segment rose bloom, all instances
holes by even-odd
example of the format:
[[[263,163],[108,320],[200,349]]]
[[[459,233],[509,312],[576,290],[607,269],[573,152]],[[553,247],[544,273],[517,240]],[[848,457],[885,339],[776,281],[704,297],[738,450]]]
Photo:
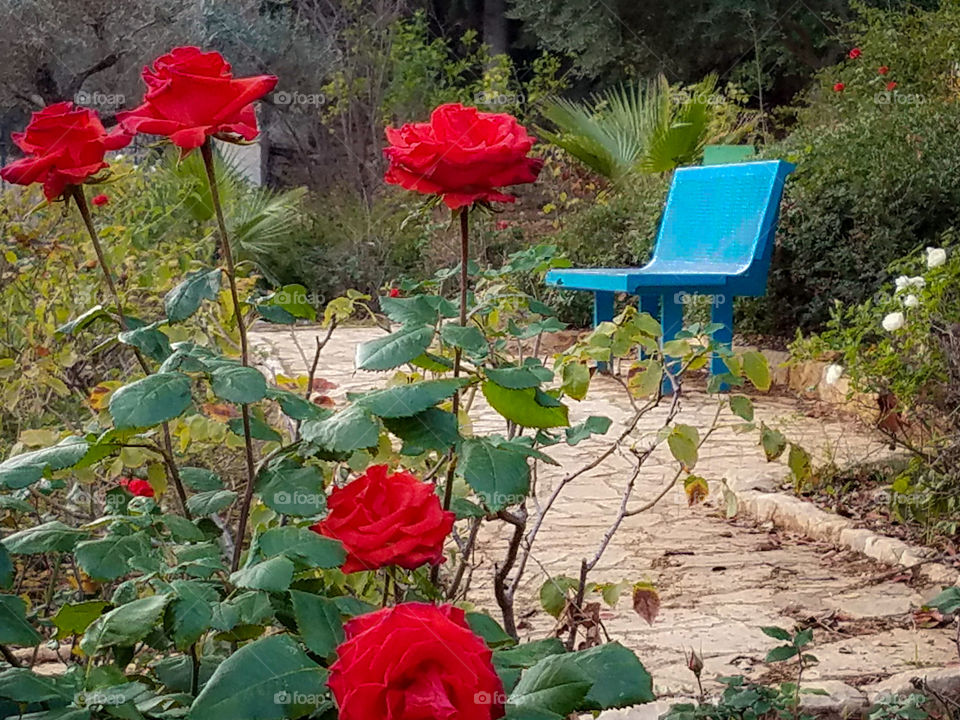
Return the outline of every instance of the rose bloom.
[[[119,484],[132,494],[141,497],[154,497],[155,493],[152,487],[146,479],[123,477],[119,479]]]
[[[913,294],[909,294],[903,299],[903,303],[905,307],[912,309],[919,307],[920,302],[917,296]]]
[[[44,108],[33,114],[24,132],[11,134],[12,141],[27,155],[0,170],[0,176],[7,182],[23,185],[42,183],[45,197],[51,201],[61,196],[69,185],[79,184],[108,166],[104,159],[105,152],[126,146],[132,137],[116,127],[111,133],[105,130],[96,112],[88,108],[76,107],[70,102],[61,102]]]
[[[401,297],[401,292],[399,288],[393,287],[395,288],[390,288],[388,295],[392,298],[396,298]]]
[[[109,197],[105,194],[98,194],[91,199],[91,203],[96,206],[106,206],[109,202]]]
[[[927,267],[931,269],[942,265],[946,262],[947,256],[946,249],[941,248],[926,247],[926,261]]]
[[[390,145],[383,151],[390,162],[385,178],[385,182],[426,194],[438,194],[449,208],[456,209],[469,206],[476,202],[515,202],[515,197],[501,191],[502,187],[535,182],[543,165],[543,160],[527,157],[536,140],[509,114],[479,112],[476,108],[454,103],[440,106],[433,111],[430,122],[407,124],[397,129],[388,127],[385,132]]]
[[[878,68],[878,72],[880,75],[884,75],[888,74],[889,70],[888,66],[885,65]]]
[[[328,683],[339,709],[339,720],[495,720],[504,716],[504,688],[492,665],[492,652],[470,629],[463,611],[452,606],[438,606],[422,603],[406,603],[355,618],[345,624],[345,641],[337,649],[338,659],[330,668]]]
[[[882,321],[882,325],[885,330],[889,332],[894,332],[902,328],[905,323],[905,315],[901,312],[893,312],[885,316]]]
[[[845,84],[842,82],[838,82],[834,84],[833,89],[836,92],[842,92],[845,88]]]
[[[858,47],[854,47],[849,51],[848,55],[850,59],[855,59],[859,58],[862,53]]]
[[[327,504],[329,512],[325,519],[310,528],[316,532],[340,541],[348,553],[342,569],[345,574],[393,565],[414,570],[425,563],[440,564],[443,560],[443,544],[453,527],[455,513],[444,511],[432,485],[422,482],[406,471],[389,474],[386,465],[372,466],[362,475],[342,488],[333,489]]]
[[[246,78],[234,78],[229,63],[217,52],[203,52],[197,47],[179,47],[154,61],[153,66],[143,68],[142,76],[148,88],[143,104],[133,110],[117,113],[118,122],[129,132],[168,136],[172,142],[186,152],[201,146],[209,135],[225,140],[254,139],[259,132],[253,103],[273,89],[277,81],[276,76],[264,75]]]
[[[886,89],[889,93],[889,91],[893,91],[897,86],[897,82],[893,81],[891,81],[886,85]]]

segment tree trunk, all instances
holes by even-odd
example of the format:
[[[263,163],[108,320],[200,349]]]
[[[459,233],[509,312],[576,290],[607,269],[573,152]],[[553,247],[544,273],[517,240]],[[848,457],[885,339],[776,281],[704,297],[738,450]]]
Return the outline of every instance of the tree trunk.
[[[484,0],[483,7],[483,42],[489,46],[492,55],[506,54],[509,48],[508,29],[508,20],[505,14],[505,0]]]

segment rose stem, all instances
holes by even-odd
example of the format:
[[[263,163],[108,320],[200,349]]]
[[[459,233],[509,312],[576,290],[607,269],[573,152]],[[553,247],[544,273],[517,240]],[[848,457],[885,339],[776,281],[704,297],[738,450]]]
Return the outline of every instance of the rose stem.
[[[248,348],[246,330],[238,295],[235,268],[232,251],[228,237],[217,185],[211,141],[209,136],[201,147],[208,183],[217,221],[221,244],[240,340],[242,366],[248,366]],[[247,481],[240,513],[231,567],[233,572],[238,570],[252,498],[256,473],[250,424],[249,408],[247,403],[242,403],[241,409],[246,455]]]
[[[122,302],[107,261],[88,207],[82,185],[70,185],[68,192],[74,199],[94,248],[100,267],[117,308],[119,323],[123,331],[127,331],[129,327],[123,312]],[[182,514],[190,520],[190,514],[186,504],[187,499],[178,468],[174,460],[171,437],[168,422],[163,422],[162,426],[164,441],[163,459],[173,480],[179,498]],[[151,371],[139,348],[133,347],[134,353],[141,368],[145,374],[150,375]]]
[[[459,323],[461,327],[465,327],[467,323],[468,265],[469,253],[469,207],[464,207],[459,211],[460,223],[460,276]],[[452,501],[452,493],[454,473],[456,466],[456,458],[452,453],[450,463],[447,469],[443,500],[443,510],[449,511]],[[462,348],[456,347],[454,355],[454,378],[458,378],[461,372]],[[452,399],[452,412],[459,423],[459,413],[461,392],[458,388]],[[439,578],[439,565],[434,565],[431,569],[431,582],[436,584]]]

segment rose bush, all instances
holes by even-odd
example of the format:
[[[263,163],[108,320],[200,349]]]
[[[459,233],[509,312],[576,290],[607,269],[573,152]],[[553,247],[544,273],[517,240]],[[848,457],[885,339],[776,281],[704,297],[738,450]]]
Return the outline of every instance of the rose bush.
[[[536,141],[512,116],[500,113],[487,113],[453,102],[434,109],[429,123],[413,123],[385,130],[389,144],[384,152],[390,162],[385,181],[421,193],[438,195],[449,208],[454,210],[470,206],[477,202],[515,202],[515,197],[501,191],[502,187],[535,182],[543,164],[542,159],[527,157]]]
[[[393,565],[411,570],[428,563],[435,565],[443,562],[444,543],[454,524],[454,513],[443,510],[432,485],[420,481],[408,472],[389,473],[386,465],[370,466],[365,473],[342,488],[334,489],[327,500],[328,513],[325,519],[310,528],[322,535],[339,540],[347,551],[347,558],[342,568],[344,573],[372,570]]]
[[[246,78],[234,78],[230,64],[217,52],[203,52],[197,47],[179,47],[154,61],[153,66],[143,68],[142,77],[148,88],[142,104],[134,109],[116,114],[119,124],[130,134],[141,133],[168,136],[173,144],[188,152],[201,146],[210,135],[224,139],[240,138],[252,141],[258,134],[257,118],[252,104],[276,87],[276,76],[264,75]]]
[[[406,603],[353,619],[344,626],[346,641],[337,648],[338,659],[330,668],[329,685],[339,708],[341,720],[423,720],[430,717],[439,720],[496,720],[504,715],[504,686],[493,667],[491,649],[470,629],[463,611],[455,607],[418,603]]]
[[[105,151],[119,149],[129,144],[132,136],[119,129],[106,132],[95,110],[75,106],[69,101],[48,106],[33,114],[24,132],[11,134],[12,140],[27,156],[0,169],[0,176],[8,182],[21,185],[42,183],[44,195],[51,201],[61,196],[68,186],[82,183],[109,166],[104,160]]]

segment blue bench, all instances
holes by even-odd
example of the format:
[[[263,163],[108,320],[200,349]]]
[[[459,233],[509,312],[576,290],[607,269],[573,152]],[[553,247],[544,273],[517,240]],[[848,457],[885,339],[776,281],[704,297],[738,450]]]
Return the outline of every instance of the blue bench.
[[[594,325],[613,319],[615,294],[626,293],[640,296],[640,310],[660,318],[664,341],[672,340],[683,327],[683,305],[705,295],[711,303],[711,320],[723,327],[714,334],[715,341],[730,345],[733,332],[733,297],[738,296],[760,296],[765,294],[784,184],[795,166],[785,161],[775,160],[676,169],[666,201],[652,258],[648,264],[639,268],[564,269],[550,271],[545,279],[548,284],[565,289],[594,292]],[[727,372],[722,358],[716,355],[711,359],[711,373],[717,375]]]

